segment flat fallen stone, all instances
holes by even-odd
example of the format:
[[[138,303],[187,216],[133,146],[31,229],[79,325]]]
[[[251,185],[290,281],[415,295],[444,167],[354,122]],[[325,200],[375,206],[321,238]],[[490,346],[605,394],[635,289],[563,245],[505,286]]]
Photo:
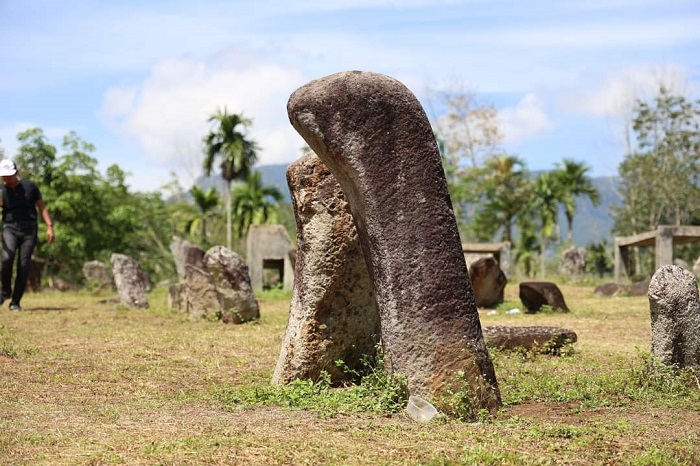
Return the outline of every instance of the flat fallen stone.
[[[511,350],[519,348],[541,352],[556,353],[565,345],[577,342],[577,335],[574,331],[558,327],[548,326],[485,326],[483,329],[484,338],[488,346],[497,348],[503,350]]]

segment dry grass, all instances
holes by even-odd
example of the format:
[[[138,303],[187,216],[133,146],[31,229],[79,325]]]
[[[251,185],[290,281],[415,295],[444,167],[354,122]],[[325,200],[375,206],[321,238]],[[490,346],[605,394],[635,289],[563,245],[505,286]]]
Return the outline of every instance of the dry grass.
[[[166,312],[164,292],[152,294],[150,311],[129,311],[90,295],[45,293],[26,296],[22,313],[0,312],[0,464],[63,465],[86,464],[349,464],[421,464],[438,465],[461,464],[700,464],[700,386],[679,387],[673,376],[645,387],[645,357],[649,350],[649,322],[647,298],[601,298],[592,296],[592,288],[562,286],[571,314],[506,315],[504,309],[519,304],[516,285],[507,286],[507,303],[496,316],[482,311],[482,325],[557,325],[576,330],[579,340],[572,355],[558,357],[517,353],[493,353],[505,406],[499,415],[474,424],[442,419],[419,425],[403,414],[319,416],[313,412],[273,407],[228,406],[218,394],[237,387],[262,387],[268,384],[279,350],[286,323],[289,301],[262,298],[262,321],[241,326],[189,321]]]

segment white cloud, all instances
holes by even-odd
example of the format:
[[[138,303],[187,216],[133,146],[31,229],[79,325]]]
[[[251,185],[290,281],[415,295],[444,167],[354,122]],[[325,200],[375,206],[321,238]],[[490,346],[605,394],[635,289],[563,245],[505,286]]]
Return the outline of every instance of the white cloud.
[[[664,66],[655,66],[642,65],[614,71],[595,81],[597,85],[591,89],[590,85],[572,93],[565,98],[565,107],[570,111],[601,117],[624,117],[628,116],[637,100],[647,100],[653,98],[662,84],[675,93],[686,95],[695,91],[690,86],[690,80],[685,67],[674,64],[669,64]]]
[[[513,144],[543,134],[552,128],[552,123],[544,110],[542,100],[536,95],[532,93],[527,93],[519,102],[516,107],[503,109],[499,110],[499,118],[505,141],[503,142]]]
[[[289,122],[286,111],[286,103],[291,93],[304,82],[300,71],[279,66],[242,60],[243,66],[232,58],[232,53],[223,53],[208,62],[192,59],[167,60],[158,63],[147,78],[137,86],[110,88],[104,96],[100,113],[109,125],[116,128],[121,135],[135,141],[151,161],[160,166],[169,166],[176,171],[182,168],[184,150],[187,156],[201,160],[201,140],[209,129],[208,117],[220,108],[225,108],[231,113],[240,113],[254,121],[247,135],[260,145],[259,164],[285,163],[295,159],[303,142]]]

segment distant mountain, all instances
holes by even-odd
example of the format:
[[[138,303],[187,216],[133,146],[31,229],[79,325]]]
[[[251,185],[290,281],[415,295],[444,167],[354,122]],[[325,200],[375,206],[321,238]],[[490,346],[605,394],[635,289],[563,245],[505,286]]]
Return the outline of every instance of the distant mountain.
[[[575,245],[583,246],[592,242],[606,241],[611,244],[614,238],[611,231],[614,223],[611,212],[611,206],[620,204],[621,200],[618,194],[618,177],[596,177],[591,180],[600,193],[600,204],[595,208],[588,198],[577,199],[577,208],[573,228],[574,232],[573,236]],[[286,202],[292,202],[286,180],[286,170],[289,164],[278,164],[274,165],[258,166],[254,169],[260,171],[265,185],[275,185],[285,197]],[[561,237],[565,238],[567,234],[567,227],[566,218],[562,207],[559,214],[559,229]],[[218,187],[222,186],[219,177],[210,177],[206,180],[202,180],[200,185],[205,187],[213,185]]]

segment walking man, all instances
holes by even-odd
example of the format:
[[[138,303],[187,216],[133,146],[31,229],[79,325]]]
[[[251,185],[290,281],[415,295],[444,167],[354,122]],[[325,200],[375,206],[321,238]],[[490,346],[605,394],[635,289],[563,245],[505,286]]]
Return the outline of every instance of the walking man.
[[[2,200],[0,205],[2,209],[2,261],[0,275],[0,306],[5,300],[10,299],[9,309],[13,311],[21,310],[20,302],[24,293],[28,279],[32,253],[37,243],[38,226],[37,221],[37,208],[47,226],[47,243],[52,243],[54,239],[54,233],[50,216],[39,189],[33,181],[21,179],[16,164],[11,160],[5,159],[0,162],[0,176],[3,180],[2,189]],[[17,272],[13,290],[12,285],[12,270],[16,253],[18,252]]]

